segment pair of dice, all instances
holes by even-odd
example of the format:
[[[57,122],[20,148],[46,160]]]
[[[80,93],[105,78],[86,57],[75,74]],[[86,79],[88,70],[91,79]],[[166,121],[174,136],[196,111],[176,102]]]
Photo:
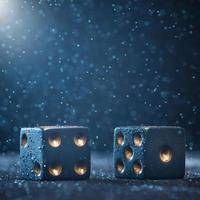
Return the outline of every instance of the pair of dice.
[[[72,126],[55,127],[51,127],[28,128],[22,128],[20,135],[20,160],[22,177],[26,179],[35,180],[77,180],[90,178],[90,149],[88,129],[89,128]],[[120,127],[115,129],[114,134],[114,162],[115,176],[119,178],[156,179],[183,178],[185,171],[185,134],[184,129],[177,127],[154,127]]]

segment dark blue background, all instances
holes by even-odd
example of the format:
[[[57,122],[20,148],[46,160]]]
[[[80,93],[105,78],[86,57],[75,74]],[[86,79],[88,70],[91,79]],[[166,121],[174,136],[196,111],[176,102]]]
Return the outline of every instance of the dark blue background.
[[[89,127],[92,138],[92,145],[94,149],[103,150],[111,150],[113,131],[114,127],[124,125],[180,125],[187,129],[187,143],[189,149],[199,148],[200,126],[199,120],[200,114],[200,69],[199,65],[200,43],[200,18],[199,14],[200,6],[200,1],[107,1],[90,0],[80,1],[48,0],[44,1],[34,0],[24,1],[20,0],[14,1],[8,0],[7,13],[0,16],[0,149],[4,151],[18,149],[20,127],[43,125],[84,125]]]

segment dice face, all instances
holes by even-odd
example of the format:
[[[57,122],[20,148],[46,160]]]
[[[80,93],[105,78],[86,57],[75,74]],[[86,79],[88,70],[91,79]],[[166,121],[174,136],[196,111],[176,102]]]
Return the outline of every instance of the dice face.
[[[159,178],[165,179],[176,178],[181,178],[184,176],[185,172],[185,130],[179,127],[167,127],[169,128],[163,127],[156,127],[158,128],[153,127],[148,130],[148,133],[146,139],[147,141],[145,147],[146,151],[144,155],[144,162],[149,164],[145,171],[147,177],[151,179],[155,179],[159,174]]]
[[[20,134],[20,162],[22,177],[27,179],[38,180],[42,178],[43,176],[43,171],[42,166],[44,165],[43,162],[43,155],[42,148],[43,150],[42,137],[42,129],[38,128],[22,128]]]
[[[160,179],[183,178],[185,171],[185,132],[183,128],[177,127],[149,127],[143,126],[145,127],[119,127],[115,129],[114,134],[114,156],[115,176],[119,178],[146,179]]]
[[[145,137],[145,133],[142,128],[138,127],[139,128],[125,127],[120,127],[115,129],[114,134],[114,160],[115,172],[115,176],[119,178],[143,178],[144,176],[144,151]]]
[[[20,135],[20,155],[21,173],[23,178],[33,180],[74,180],[87,179],[90,174],[90,155],[89,138],[88,129],[85,127],[74,127],[66,126],[64,127],[51,127],[29,128],[22,128]]]

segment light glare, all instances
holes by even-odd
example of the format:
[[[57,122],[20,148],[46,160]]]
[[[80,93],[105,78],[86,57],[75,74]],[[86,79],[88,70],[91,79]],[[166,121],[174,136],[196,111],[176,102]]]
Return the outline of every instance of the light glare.
[[[14,11],[13,10],[13,2],[12,2],[9,0],[0,0],[0,22],[4,21],[5,20],[9,17],[11,17],[11,15]]]

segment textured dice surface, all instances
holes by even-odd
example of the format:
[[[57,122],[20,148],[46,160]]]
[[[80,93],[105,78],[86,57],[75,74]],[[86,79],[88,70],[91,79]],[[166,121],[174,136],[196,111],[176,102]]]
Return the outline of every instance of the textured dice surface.
[[[185,133],[184,129],[179,127],[155,126],[143,126],[139,127],[121,127],[115,128],[114,135],[114,156],[115,176],[119,178],[146,179],[165,179],[180,178],[184,177],[185,171]]]
[[[90,155],[89,136],[87,127],[70,126],[65,126],[61,127],[49,127],[27,128],[22,128],[20,134],[20,158],[21,174],[24,179],[37,180],[72,180],[87,179],[90,174]]]

